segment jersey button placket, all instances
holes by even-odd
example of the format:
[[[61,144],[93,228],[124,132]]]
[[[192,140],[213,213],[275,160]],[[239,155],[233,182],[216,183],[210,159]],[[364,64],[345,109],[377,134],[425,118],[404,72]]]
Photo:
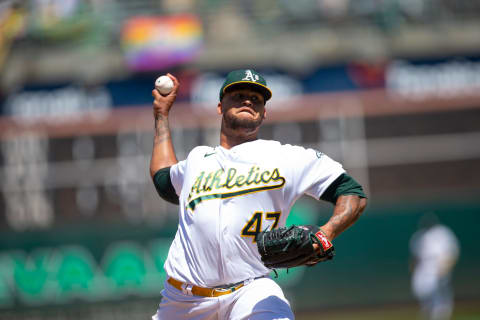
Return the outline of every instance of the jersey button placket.
[[[219,253],[219,273],[221,278],[224,278],[225,274],[224,269],[225,271],[225,265],[223,257],[223,250],[222,246],[224,235],[223,221],[222,217],[222,213],[224,210],[225,203],[223,202],[226,201],[221,199],[219,200],[218,211],[218,219],[217,217],[218,226],[217,224],[218,230],[217,241],[219,250],[218,255]]]

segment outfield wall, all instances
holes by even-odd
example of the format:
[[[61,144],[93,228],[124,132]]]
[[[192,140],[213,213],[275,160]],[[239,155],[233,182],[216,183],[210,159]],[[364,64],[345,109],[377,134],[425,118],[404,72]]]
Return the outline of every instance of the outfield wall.
[[[0,118],[0,186],[0,319],[91,319],[94,313],[98,319],[142,318],[156,308],[165,277],[162,266],[177,225],[177,208],[162,201],[156,193],[148,173],[148,166],[153,138],[150,107],[140,107],[95,117],[91,115],[66,123],[19,123],[11,119]],[[303,97],[293,101],[302,108],[289,110],[278,104],[269,114],[269,120],[262,128],[260,137],[317,149],[337,160],[364,186],[369,199],[368,209],[355,225],[335,240],[337,254],[334,260],[311,268],[298,268],[279,272],[278,280],[297,311],[344,306],[373,306],[414,301],[410,291],[409,240],[423,214],[434,211],[456,234],[460,240],[461,254],[453,279],[457,299],[480,299],[478,274],[480,259],[476,234],[480,210],[480,147],[478,143],[480,130],[480,103],[474,99],[447,101],[410,101],[394,99],[382,92],[365,92],[357,96],[352,94]],[[211,114],[198,115],[191,105],[179,104],[181,112],[172,118],[173,139],[178,158],[182,160],[195,145],[218,145],[218,125]],[[292,210],[288,224],[322,224],[328,219],[333,206],[303,197]]]

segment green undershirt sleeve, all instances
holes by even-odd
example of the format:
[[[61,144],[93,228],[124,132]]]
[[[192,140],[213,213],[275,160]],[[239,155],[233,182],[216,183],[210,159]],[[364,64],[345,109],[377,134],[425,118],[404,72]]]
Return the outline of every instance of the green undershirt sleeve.
[[[166,167],[159,170],[154,174],[153,180],[155,187],[158,193],[162,199],[173,204],[179,204],[179,198],[172,184],[170,176],[170,167]]]
[[[322,200],[330,202],[335,204],[339,196],[344,195],[356,195],[362,198],[366,198],[366,197],[360,184],[356,181],[350,176],[345,173],[341,175],[333,182],[330,185],[320,198]]]

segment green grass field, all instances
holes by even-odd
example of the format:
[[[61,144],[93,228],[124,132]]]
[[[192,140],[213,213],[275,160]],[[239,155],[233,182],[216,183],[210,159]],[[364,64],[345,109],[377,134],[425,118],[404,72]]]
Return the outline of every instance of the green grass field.
[[[97,320],[117,320],[150,319],[158,303],[157,299],[145,299],[145,300],[114,302],[94,304],[87,304],[71,305],[60,307],[53,307],[18,309],[0,312],[0,320],[88,320],[92,319]],[[387,306],[383,305],[367,307],[350,307],[342,309],[329,309],[322,312],[317,310],[308,313],[296,312],[296,320],[411,320],[423,320],[420,316],[416,305],[408,304],[410,305],[395,305]],[[465,301],[456,303],[453,317],[449,320],[480,320],[480,301]]]
[[[296,320],[314,320],[318,319],[339,320],[398,320],[421,319],[418,306],[414,305],[403,305],[401,306],[394,306],[386,307],[386,306],[363,308],[357,308],[353,309],[349,308],[344,310],[329,310],[321,313],[319,312],[297,313]],[[474,302],[468,301],[470,302],[456,302],[454,312],[451,320],[480,320],[480,302],[476,301]]]

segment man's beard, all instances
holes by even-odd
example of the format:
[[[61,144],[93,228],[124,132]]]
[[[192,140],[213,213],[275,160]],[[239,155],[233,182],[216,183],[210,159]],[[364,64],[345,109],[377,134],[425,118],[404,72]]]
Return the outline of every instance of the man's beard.
[[[255,129],[260,126],[263,120],[263,116],[262,116],[255,120],[248,119],[242,118],[238,118],[234,116],[231,113],[227,112],[223,115],[224,122],[226,126],[227,127],[233,130],[242,129],[254,130]]]

